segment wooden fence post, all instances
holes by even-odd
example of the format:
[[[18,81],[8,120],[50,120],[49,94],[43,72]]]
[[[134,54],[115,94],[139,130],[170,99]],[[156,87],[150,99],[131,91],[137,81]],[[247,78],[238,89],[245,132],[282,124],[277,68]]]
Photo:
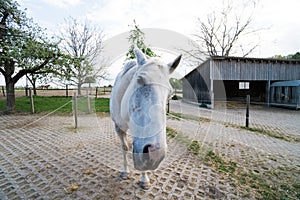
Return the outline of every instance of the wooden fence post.
[[[75,125],[75,129],[77,129],[78,125],[77,116],[77,96],[76,92],[74,92],[73,97],[73,112]]]
[[[25,96],[27,97],[28,96],[28,92],[29,88],[27,85],[25,88]]]
[[[246,98],[246,127],[249,127],[249,111],[250,99],[250,95],[247,95]]]
[[[68,84],[66,84],[66,97],[68,97]]]
[[[5,98],[5,93],[4,86],[2,86],[2,93]]]
[[[91,95],[87,94],[87,100],[88,114],[92,113],[91,112],[90,103],[90,96]]]
[[[34,104],[33,96],[31,88],[29,88],[30,103],[31,108],[31,112],[32,114],[35,113]]]

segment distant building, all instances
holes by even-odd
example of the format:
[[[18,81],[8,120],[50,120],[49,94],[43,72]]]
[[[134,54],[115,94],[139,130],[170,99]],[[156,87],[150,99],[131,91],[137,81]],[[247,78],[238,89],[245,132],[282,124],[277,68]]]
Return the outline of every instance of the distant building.
[[[211,57],[185,76],[182,80],[183,86],[183,100],[194,103],[205,104],[213,108],[215,103],[219,101],[242,100],[249,94],[251,97],[251,101],[264,102],[268,104],[271,103],[271,84],[278,81],[285,81],[300,80],[300,60],[284,59],[253,58],[239,57],[223,57],[216,56]]]

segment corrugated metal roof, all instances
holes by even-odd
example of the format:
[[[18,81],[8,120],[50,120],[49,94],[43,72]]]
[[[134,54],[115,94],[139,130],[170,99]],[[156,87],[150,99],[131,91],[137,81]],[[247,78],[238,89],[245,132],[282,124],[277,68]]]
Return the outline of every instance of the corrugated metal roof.
[[[271,84],[271,87],[280,86],[300,86],[300,80],[295,80],[291,81],[283,81],[275,82]]]

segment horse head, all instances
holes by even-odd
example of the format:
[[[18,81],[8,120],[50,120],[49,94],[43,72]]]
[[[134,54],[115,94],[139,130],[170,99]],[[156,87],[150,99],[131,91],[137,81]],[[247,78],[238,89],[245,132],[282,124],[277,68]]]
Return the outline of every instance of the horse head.
[[[169,75],[173,72],[180,62],[181,55],[177,57],[174,61],[168,64],[163,63],[156,59],[146,57],[138,48],[134,50],[136,57],[138,66],[125,94],[122,102],[121,111],[121,115],[123,119],[127,119],[127,123],[133,138],[133,160],[135,169],[143,171],[156,169],[164,158],[167,150],[166,135],[166,108],[167,100],[172,91],[172,88],[169,82]]]

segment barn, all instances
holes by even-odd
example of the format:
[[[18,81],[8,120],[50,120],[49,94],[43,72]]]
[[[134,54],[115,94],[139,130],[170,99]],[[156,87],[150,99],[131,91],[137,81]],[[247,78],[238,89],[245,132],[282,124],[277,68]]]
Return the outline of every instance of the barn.
[[[212,108],[214,108],[216,102],[233,101],[245,100],[246,95],[250,95],[252,101],[265,103],[269,105],[271,100],[271,84],[279,81],[282,82],[287,81],[300,80],[300,60],[286,59],[256,58],[238,57],[232,57],[212,56],[196,68],[182,78],[183,90],[183,101],[200,104],[204,104]]]

